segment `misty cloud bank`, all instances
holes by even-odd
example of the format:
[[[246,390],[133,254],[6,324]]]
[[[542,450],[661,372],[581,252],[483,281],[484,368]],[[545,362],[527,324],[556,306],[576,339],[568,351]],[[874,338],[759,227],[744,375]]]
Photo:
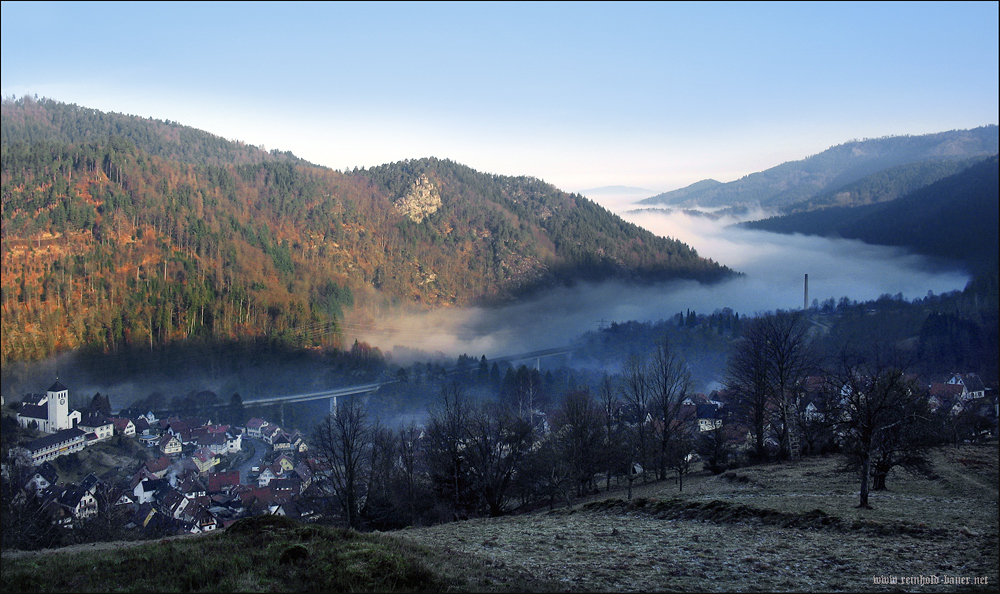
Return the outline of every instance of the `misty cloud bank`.
[[[873,300],[885,294],[901,294],[908,300],[963,289],[969,278],[961,271],[933,272],[925,259],[894,248],[867,245],[860,241],[784,235],[728,227],[736,218],[711,219],[673,211],[623,211],[621,216],[659,235],[676,238],[694,247],[700,253],[745,274],[714,286],[684,280],[636,288],[619,283],[587,284],[558,288],[529,301],[498,308],[442,309],[425,313],[389,315],[372,325],[344,322],[344,342],[349,345],[356,339],[375,345],[401,366],[439,356],[454,360],[459,354],[492,358],[567,345],[582,334],[613,322],[658,321],[689,309],[706,315],[727,306],[743,316],[779,309],[802,308],[804,275],[809,274],[809,301],[846,298],[857,301]],[[73,385],[73,393],[90,397],[97,391],[110,396],[115,408],[157,390],[169,397],[207,388],[226,398],[237,390],[249,401],[262,395],[286,394],[293,385],[307,392],[322,389],[332,382],[325,370],[293,367],[253,371],[267,375],[267,382],[251,376],[191,377],[181,368],[172,379],[150,378],[137,385],[122,381],[100,385],[82,380],[88,371],[80,368],[73,352],[22,368],[5,378],[4,394],[17,399],[23,393],[44,391],[56,376]],[[102,376],[114,376],[114,370],[99,370]]]
[[[874,300],[885,294],[902,294],[907,300],[963,289],[969,279],[963,271],[934,271],[926,259],[897,248],[870,245],[859,241],[796,235],[783,235],[728,226],[741,220],[731,217],[714,219],[673,211],[624,211],[621,216],[659,235],[676,238],[695,248],[699,254],[742,272],[744,276],[716,285],[704,285],[691,281],[678,281],[645,287],[627,286],[620,283],[580,284],[571,288],[557,288],[533,300],[493,309],[476,308],[440,310],[424,314],[392,316],[373,329],[348,328],[356,337],[394,355],[395,362],[406,364],[409,349],[455,357],[461,354],[492,357],[566,345],[581,334],[613,321],[656,321],[690,309],[707,315],[726,306],[745,316],[780,309],[800,309],[803,304],[805,275],[809,274],[809,303],[846,297],[855,301]],[[743,220],[767,216],[761,212]]]

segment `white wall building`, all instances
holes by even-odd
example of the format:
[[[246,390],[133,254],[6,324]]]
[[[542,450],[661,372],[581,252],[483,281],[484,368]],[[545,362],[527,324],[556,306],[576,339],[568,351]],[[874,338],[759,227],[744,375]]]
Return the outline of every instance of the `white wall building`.
[[[49,389],[44,397],[40,398],[38,404],[23,404],[17,415],[18,422],[26,429],[34,422],[40,431],[52,434],[62,430],[73,428],[79,423],[82,414],[78,411],[69,412],[68,401],[68,389],[57,380]]]

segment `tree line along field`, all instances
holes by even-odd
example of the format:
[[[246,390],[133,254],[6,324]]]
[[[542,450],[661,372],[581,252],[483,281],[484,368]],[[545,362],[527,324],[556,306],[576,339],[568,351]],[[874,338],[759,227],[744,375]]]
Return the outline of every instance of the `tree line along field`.
[[[841,471],[844,460],[840,455],[746,467],[715,475],[698,471],[688,476],[682,493],[672,480],[634,485],[631,501],[619,487],[564,506],[523,514],[369,534],[298,524],[282,518],[256,517],[225,532],[100,551],[87,544],[58,551],[3,553],[3,591],[171,591],[293,591],[328,586],[363,591],[732,591],[904,591],[923,592],[994,591],[998,582],[997,530],[998,450],[996,441],[983,445],[946,446],[932,450],[930,470],[920,475],[894,469],[888,490],[872,493],[872,509],[858,509],[856,478]],[[132,558],[151,565],[137,578]],[[938,583],[906,584],[902,580],[921,577]]]

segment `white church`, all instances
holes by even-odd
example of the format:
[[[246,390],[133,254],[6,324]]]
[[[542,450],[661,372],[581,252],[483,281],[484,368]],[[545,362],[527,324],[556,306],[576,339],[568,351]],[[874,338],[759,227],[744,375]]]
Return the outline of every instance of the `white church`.
[[[39,431],[52,434],[61,430],[73,428],[81,421],[81,411],[75,410],[69,413],[68,398],[68,389],[57,380],[48,390],[46,394],[30,394],[25,396],[20,410],[17,415],[17,419],[22,427],[28,428],[35,422]]]

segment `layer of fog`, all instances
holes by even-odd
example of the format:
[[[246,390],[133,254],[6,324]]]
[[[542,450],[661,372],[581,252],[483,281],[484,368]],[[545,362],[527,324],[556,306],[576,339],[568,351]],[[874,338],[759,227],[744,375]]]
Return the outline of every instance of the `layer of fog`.
[[[443,309],[428,313],[390,316],[371,327],[347,327],[348,334],[394,355],[401,364],[425,352],[454,357],[464,354],[491,358],[566,345],[583,333],[613,322],[662,320],[689,309],[705,315],[727,307],[743,315],[802,308],[805,300],[805,275],[808,275],[808,305],[846,297],[853,301],[875,300],[883,295],[900,295],[909,300],[963,289],[969,277],[960,270],[935,271],[925,258],[891,247],[869,245],[859,241],[796,235],[783,235],[731,227],[737,218],[697,216],[660,210],[622,211],[621,216],[661,236],[675,238],[695,248],[701,254],[744,274],[721,284],[705,285],[688,280],[641,287],[614,282],[556,288],[535,299],[498,308]]]
[[[809,274],[809,302],[846,297],[856,301],[872,300],[889,293],[911,299],[962,289],[969,278],[959,271],[931,272],[926,260],[898,249],[867,245],[857,241],[774,234],[728,227],[736,219],[715,219],[661,211],[627,211],[622,208],[621,216],[660,235],[676,238],[695,248],[700,253],[745,275],[713,286],[683,280],[641,288],[613,282],[556,288],[537,298],[499,308],[448,308],[424,313],[390,315],[371,324],[344,323],[344,336],[347,346],[357,339],[378,347],[400,366],[439,357],[453,362],[461,354],[492,359],[542,349],[566,346],[584,333],[615,322],[660,320],[688,310],[706,314],[728,307],[744,316],[777,309],[799,309],[804,303],[804,275]],[[146,377],[134,383],[93,381],[86,377],[122,377],[115,369],[87,370],[79,367],[72,352],[40,363],[5,369],[4,398],[19,400],[24,393],[44,391],[58,377],[85,405],[97,391],[109,396],[115,409],[158,390],[168,399],[201,390],[211,390],[224,400],[237,391],[247,402],[257,397],[316,391],[343,384],[344,378],[331,378],[328,369],[292,365],[279,369],[255,369],[239,376],[201,377],[179,368],[175,378]]]

